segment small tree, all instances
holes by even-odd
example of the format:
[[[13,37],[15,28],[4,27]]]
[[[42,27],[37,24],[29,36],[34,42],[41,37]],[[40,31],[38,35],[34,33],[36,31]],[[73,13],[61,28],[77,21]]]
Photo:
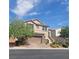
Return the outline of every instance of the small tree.
[[[66,27],[62,28],[60,33],[61,35],[61,37],[65,38],[69,38],[69,27]]]
[[[59,42],[61,43],[63,47],[68,48],[69,44],[69,27],[67,26],[62,28],[60,34],[62,35],[59,35],[65,39],[65,41],[63,42]]]
[[[27,40],[29,36],[30,38],[33,34],[33,27],[30,25],[25,25],[23,21],[21,20],[15,20],[11,22],[9,26],[9,36],[13,36],[18,38],[22,37],[26,39]]]

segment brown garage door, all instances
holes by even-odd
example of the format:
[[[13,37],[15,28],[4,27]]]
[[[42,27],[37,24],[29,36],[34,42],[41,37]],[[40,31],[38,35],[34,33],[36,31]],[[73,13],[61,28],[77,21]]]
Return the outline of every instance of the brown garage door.
[[[35,36],[37,37],[32,37],[28,39],[29,43],[39,44],[42,43],[42,36]]]

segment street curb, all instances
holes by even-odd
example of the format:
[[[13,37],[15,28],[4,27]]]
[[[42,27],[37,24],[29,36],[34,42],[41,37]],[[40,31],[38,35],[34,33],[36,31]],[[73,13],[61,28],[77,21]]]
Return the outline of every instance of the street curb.
[[[26,50],[31,49],[29,50],[34,49],[35,50],[36,49],[40,49],[40,50],[44,49],[49,50],[47,49],[54,50],[68,50],[70,48],[9,48],[10,50],[13,49],[13,50],[18,49],[18,50],[23,49],[28,49]]]

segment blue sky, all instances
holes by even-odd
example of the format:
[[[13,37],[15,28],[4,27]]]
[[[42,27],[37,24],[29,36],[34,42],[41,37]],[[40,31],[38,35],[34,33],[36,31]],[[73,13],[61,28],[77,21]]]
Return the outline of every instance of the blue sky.
[[[67,0],[10,0],[9,4],[10,3],[9,9],[10,8],[9,12],[10,16],[10,21],[14,19],[15,17],[16,19],[16,15],[19,19],[25,20],[37,18],[45,24],[51,27],[52,28],[59,28],[63,26],[69,25],[69,9],[68,11],[69,7],[68,4],[69,6],[69,1]]]

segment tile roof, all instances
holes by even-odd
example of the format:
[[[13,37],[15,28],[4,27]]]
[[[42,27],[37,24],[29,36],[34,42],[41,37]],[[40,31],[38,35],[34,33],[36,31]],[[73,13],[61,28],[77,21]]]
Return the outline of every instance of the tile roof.
[[[43,24],[40,20],[36,19],[32,19],[34,20],[29,20],[24,22],[31,22],[39,26],[43,26],[48,27],[48,26]],[[37,21],[41,23],[39,24],[35,23],[34,21]]]

